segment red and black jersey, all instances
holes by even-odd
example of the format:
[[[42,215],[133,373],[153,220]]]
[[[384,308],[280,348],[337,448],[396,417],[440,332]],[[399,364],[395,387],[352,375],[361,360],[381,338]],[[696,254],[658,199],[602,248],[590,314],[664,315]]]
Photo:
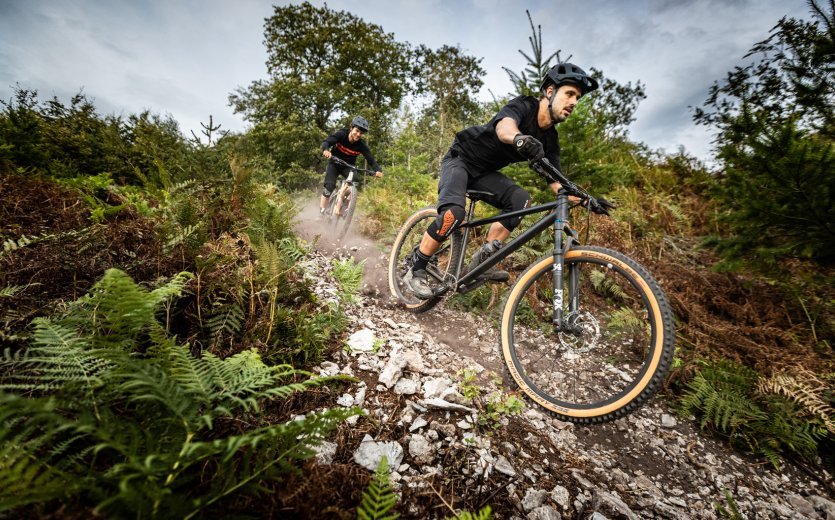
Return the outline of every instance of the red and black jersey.
[[[344,128],[337,131],[323,141],[321,146],[322,150],[330,149],[332,154],[350,164],[354,165],[358,155],[362,154],[366,160],[370,169],[375,172],[382,170],[376,162],[364,140],[360,138],[356,143],[351,143],[348,138],[349,130]]]

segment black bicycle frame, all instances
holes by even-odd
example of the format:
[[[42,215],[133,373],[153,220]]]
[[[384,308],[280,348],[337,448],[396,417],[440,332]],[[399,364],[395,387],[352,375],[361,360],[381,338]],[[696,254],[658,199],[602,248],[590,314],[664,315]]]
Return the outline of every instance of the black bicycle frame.
[[[565,255],[574,243],[579,243],[575,232],[568,224],[569,201],[564,189],[557,193],[557,200],[553,202],[481,219],[471,220],[477,198],[471,198],[466,221],[459,227],[462,231],[462,253],[455,268],[456,275],[462,271],[464,259],[463,250],[466,246],[470,229],[507,219],[548,211],[548,213],[530,227],[456,281],[458,289],[476,280],[479,276],[517,250],[523,245],[548,227],[553,225],[554,240],[553,313],[553,323],[558,330],[563,326],[563,268]],[[569,311],[575,311],[579,306],[577,291],[578,273],[572,271],[569,275]],[[452,288],[448,284],[442,293]]]

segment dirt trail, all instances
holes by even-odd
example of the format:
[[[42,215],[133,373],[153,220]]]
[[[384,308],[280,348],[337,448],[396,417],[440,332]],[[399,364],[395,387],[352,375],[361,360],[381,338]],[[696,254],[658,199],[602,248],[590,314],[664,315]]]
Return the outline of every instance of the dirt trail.
[[[335,258],[351,257],[356,261],[365,263],[363,279],[363,293],[372,304],[398,314],[402,320],[419,324],[425,334],[432,336],[437,342],[450,348],[460,355],[476,359],[487,368],[499,374],[502,369],[501,359],[496,355],[497,332],[487,334],[491,324],[470,313],[458,311],[439,306],[428,312],[416,315],[401,310],[390,293],[387,280],[388,254],[380,245],[357,232],[357,221],[353,222],[347,234],[340,240],[334,239],[329,222],[319,218],[318,200],[311,200],[304,205],[298,217],[295,229],[298,234],[313,245],[315,250]]]
[[[715,505],[728,506],[726,492],[730,492],[743,517],[783,519],[835,519],[835,500],[831,476],[815,477],[788,463],[781,473],[702,434],[695,423],[677,417],[658,396],[637,411],[615,422],[591,426],[577,426],[547,418],[538,408],[532,407],[503,433],[496,433],[493,451],[507,457],[524,476],[491,500],[521,514],[515,518],[561,518],[560,513],[584,519],[592,511],[609,513],[597,518],[720,518]],[[356,329],[370,326],[387,331],[403,345],[413,336],[424,337],[424,358],[438,358],[452,380],[457,380],[453,366],[479,366],[497,375],[502,373],[502,361],[498,353],[496,326],[477,314],[457,311],[442,305],[416,316],[395,305],[387,286],[387,255],[378,244],[352,231],[341,241],[330,240],[326,223],[319,220],[315,202],[307,204],[300,213],[295,231],[326,258],[349,257],[365,262],[363,300],[353,319]],[[368,398],[380,402],[397,400],[404,418],[412,415],[403,399],[371,380]],[[540,455],[557,449],[563,462],[520,458],[518,454],[537,445]],[[379,437],[397,438],[411,450],[418,433],[402,433],[402,419],[391,433],[379,432]],[[412,476],[404,475],[403,480],[416,481],[433,472],[432,467],[412,463]],[[572,497],[568,504],[561,499],[565,490]],[[383,416],[393,417],[398,414],[388,411]],[[445,474],[455,470],[444,467]]]

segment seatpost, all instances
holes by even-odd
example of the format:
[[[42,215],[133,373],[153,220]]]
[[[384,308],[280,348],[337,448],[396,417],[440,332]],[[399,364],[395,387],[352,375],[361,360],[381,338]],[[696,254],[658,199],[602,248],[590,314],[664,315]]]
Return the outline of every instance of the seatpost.
[[[553,226],[554,230],[553,272],[553,305],[552,322],[556,331],[561,331],[563,322],[563,283],[564,251],[563,246],[564,236],[563,231],[568,219],[568,196],[562,187],[557,194],[557,202],[556,215]]]

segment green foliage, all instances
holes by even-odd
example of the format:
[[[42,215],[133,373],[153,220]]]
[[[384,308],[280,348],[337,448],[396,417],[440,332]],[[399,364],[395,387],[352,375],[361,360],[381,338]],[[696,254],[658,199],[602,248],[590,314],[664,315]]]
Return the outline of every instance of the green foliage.
[[[726,168],[716,187],[715,196],[725,203],[726,210],[720,220],[727,225],[729,237],[720,242],[719,251],[730,258],[749,257],[767,266],[787,257],[801,257],[828,263],[835,261],[835,180],[835,141],[801,130],[793,119],[779,126],[765,127],[762,119],[752,115],[758,138],[739,148],[726,147],[722,156],[726,161]]]
[[[360,520],[394,520],[399,518],[399,514],[391,511],[397,503],[398,497],[393,490],[390,483],[390,470],[388,464],[387,457],[383,456],[380,461],[377,467],[373,478],[362,495],[362,501],[357,510],[357,515]]]
[[[529,11],[525,9],[528,18],[532,33],[529,39],[531,46],[531,55],[527,54],[519,49],[519,53],[527,60],[527,66],[518,74],[506,67],[502,67],[508,75],[515,88],[516,94],[537,97],[540,93],[540,86],[548,70],[555,64],[563,61],[560,57],[560,49],[545,57],[543,53],[541,30],[541,25],[535,27]],[[552,64],[553,59],[557,61]]]
[[[717,503],[714,504],[718,514],[723,518],[726,518],[730,520],[743,520],[747,517],[741,514],[731,492],[727,489],[723,489],[725,500],[728,507],[726,508],[723,504]]]
[[[72,96],[68,107],[56,98],[46,102],[39,101],[37,92],[16,87],[14,99],[7,101],[0,100],[3,110],[0,114],[0,168],[9,171],[19,168],[58,178],[68,179],[80,176],[107,174],[120,183],[138,183],[138,174],[156,180],[160,179],[159,165],[164,165],[170,171],[186,170],[189,162],[189,145],[180,133],[177,123],[170,118],[164,119],[146,112],[124,120],[118,117],[101,117],[90,100],[82,93]]]
[[[266,20],[264,40],[267,52],[267,67],[270,79],[256,82],[230,96],[230,104],[254,126],[249,135],[259,155],[269,156],[274,162],[275,169],[281,171],[293,164],[309,169],[317,158],[315,152],[324,137],[338,125],[343,125],[360,112],[371,124],[370,134],[376,142],[386,142],[390,116],[399,106],[405,94],[410,73],[410,53],[407,45],[395,41],[393,35],[385,32],[380,26],[366,22],[348,12],[331,10],[326,6],[320,8],[305,2],[297,5],[275,6],[273,15]]]
[[[333,275],[341,290],[340,295],[340,299],[350,304],[356,303],[361,290],[363,272],[365,265],[365,261],[355,262],[350,257],[342,260],[335,259],[332,261],[333,269]]]
[[[423,145],[427,153],[433,158],[432,165],[437,171],[441,157],[446,153],[455,133],[480,114],[480,107],[474,96],[483,84],[481,77],[486,73],[480,66],[481,60],[464,54],[460,48],[444,45],[435,52],[422,45],[416,52],[416,69],[420,71],[416,79],[416,94],[428,94],[428,100],[421,119],[421,125],[425,130],[420,134],[438,136],[438,139],[425,139]]]
[[[492,513],[490,506],[486,506],[482,508],[482,509],[475,513],[465,511],[454,517],[450,517],[454,520],[490,520],[493,518]]]
[[[835,105],[831,102],[835,92],[833,27],[835,15],[831,1],[827,11],[810,1],[811,21],[783,18],[774,27],[769,38],[756,44],[746,57],[756,57],[756,62],[728,73],[724,83],[712,86],[706,104],[693,115],[696,122],[714,127],[719,158],[725,169],[714,178],[712,193],[726,210],[722,220],[729,230],[719,243],[722,254],[731,261],[741,258],[768,265],[785,257],[809,258],[824,263],[835,261],[835,229],[832,225],[835,190]]]
[[[476,404],[479,408],[479,424],[485,426],[498,427],[502,418],[508,415],[515,415],[521,413],[525,405],[523,401],[516,397],[502,392],[496,392],[484,399],[485,390],[478,384],[477,375],[474,371],[467,369],[460,371],[458,375],[461,379],[459,386],[462,395]]]
[[[688,383],[681,402],[681,409],[684,414],[694,413],[701,417],[700,422],[703,428],[710,426],[730,438],[731,442],[746,447],[756,454],[766,457],[776,467],[780,467],[780,452],[795,453],[810,460],[816,457],[819,439],[825,435],[825,429],[818,418],[809,418],[802,408],[784,396],[773,394],[765,394],[759,391],[760,377],[754,370],[734,362],[723,360],[715,362],[705,362],[697,374]]]
[[[179,295],[190,276],[185,273],[153,291],[142,289],[120,271],[110,270],[87,296],[73,303],[62,317],[35,320],[34,341],[24,353],[13,355],[7,352],[0,364],[0,510],[57,499],[65,505],[74,502],[109,517],[191,517],[225,497],[249,492],[291,470],[295,462],[312,456],[312,449],[340,422],[358,410],[327,410],[281,424],[270,424],[257,415],[265,402],[280,400],[329,380],[310,377],[287,366],[266,366],[254,351],[243,352],[224,360],[207,353],[195,359],[187,346],[177,345],[154,318],[162,303]],[[228,417],[247,416],[230,428]]]

